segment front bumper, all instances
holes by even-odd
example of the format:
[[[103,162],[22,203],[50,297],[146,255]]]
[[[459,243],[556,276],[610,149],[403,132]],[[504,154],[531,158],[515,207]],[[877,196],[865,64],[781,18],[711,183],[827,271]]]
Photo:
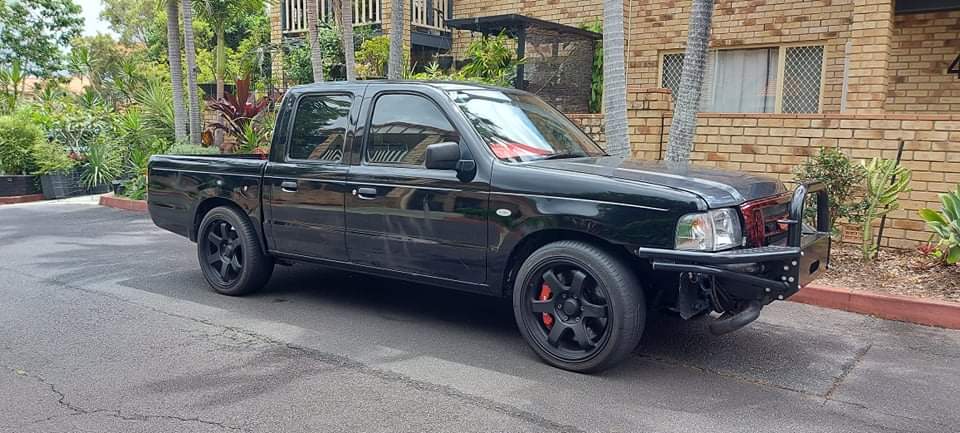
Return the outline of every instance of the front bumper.
[[[653,270],[681,273],[681,292],[686,289],[682,286],[692,281],[709,281],[710,287],[700,287],[705,291],[721,291],[724,298],[728,300],[727,305],[713,305],[714,309],[721,312],[733,312],[738,309],[759,313],[759,307],[775,300],[781,300],[790,297],[811,281],[828,266],[831,239],[830,232],[827,195],[825,185],[820,182],[798,184],[790,203],[789,219],[780,222],[790,225],[784,245],[773,245],[720,252],[705,252],[661,249],[638,247],[633,252],[638,256],[650,260]],[[817,203],[816,229],[803,225],[804,206],[808,196],[816,194]]]

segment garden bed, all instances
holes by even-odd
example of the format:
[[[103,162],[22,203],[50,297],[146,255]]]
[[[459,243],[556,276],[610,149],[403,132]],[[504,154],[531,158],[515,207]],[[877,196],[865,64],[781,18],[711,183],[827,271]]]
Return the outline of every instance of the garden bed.
[[[817,279],[818,284],[847,289],[947,301],[960,303],[960,265],[947,266],[914,250],[882,249],[878,259],[872,262],[864,262],[857,247],[848,244],[834,243],[831,255],[830,269]]]
[[[130,211],[142,213],[146,213],[148,212],[146,200],[135,200],[121,196],[116,196],[111,193],[100,196],[99,204],[103,206]]]

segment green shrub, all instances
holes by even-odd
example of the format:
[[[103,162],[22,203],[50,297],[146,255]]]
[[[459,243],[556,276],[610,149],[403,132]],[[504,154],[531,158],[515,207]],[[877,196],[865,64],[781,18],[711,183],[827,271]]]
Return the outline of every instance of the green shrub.
[[[124,187],[123,196],[135,200],[142,200],[146,197],[147,191],[147,180],[146,176],[140,175],[124,182]]]
[[[76,165],[76,161],[69,157],[69,151],[62,145],[53,141],[41,140],[33,147],[32,157],[36,167],[34,173],[36,175],[45,175],[53,173],[60,173],[72,170]]]
[[[40,128],[21,116],[2,116],[0,120],[0,174],[13,175],[26,174],[32,167],[32,161],[31,154],[35,145],[42,140],[43,134]]]
[[[873,221],[894,210],[899,208],[898,198],[900,193],[910,191],[909,185],[912,176],[912,172],[898,163],[897,161],[877,158],[873,158],[870,162],[862,161],[866,174],[866,184],[864,214],[862,221],[862,252],[864,260],[871,260],[876,257],[877,248],[872,235],[872,225]]]
[[[928,208],[921,209],[918,214],[926,221],[927,225],[939,239],[937,246],[939,250],[940,257],[948,264],[956,264],[960,259],[960,186],[954,191],[940,195],[943,212],[938,212]]]
[[[589,103],[589,111],[592,113],[600,113],[602,109],[603,75],[603,51],[602,40],[595,41],[595,50],[592,63],[591,84],[591,93]],[[590,22],[584,23],[579,28],[597,33],[602,33],[602,22],[599,18]]]
[[[176,155],[216,155],[220,153],[216,147],[204,147],[195,145],[188,143],[176,143],[164,152],[165,154]]]
[[[116,179],[121,173],[123,165],[123,161],[122,154],[119,147],[115,141],[106,137],[101,135],[89,144],[84,155],[85,159],[82,165],[81,181],[84,186],[89,187],[93,187],[109,183]]]
[[[356,52],[357,75],[366,78],[381,78],[386,76],[386,67],[389,56],[389,37],[385,35],[381,35],[367,40],[360,45],[360,49]]]
[[[817,155],[807,160],[796,172],[795,177],[798,181],[811,180],[822,181],[825,185],[828,193],[829,201],[830,224],[836,232],[839,228],[836,222],[842,219],[851,223],[858,223],[861,219],[865,201],[856,198],[862,190],[862,185],[866,174],[863,166],[854,163],[843,153],[835,148],[822,148]],[[814,206],[810,206],[809,215],[815,215],[816,210]]]

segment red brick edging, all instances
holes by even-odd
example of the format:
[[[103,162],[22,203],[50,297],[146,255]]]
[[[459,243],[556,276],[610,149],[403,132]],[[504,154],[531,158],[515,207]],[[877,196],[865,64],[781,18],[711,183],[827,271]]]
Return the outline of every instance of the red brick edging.
[[[0,205],[7,204],[24,203],[44,200],[43,194],[30,194],[32,195],[8,196],[4,196],[0,197]]]
[[[103,206],[136,212],[147,213],[147,203],[143,200],[134,200],[122,197],[118,197],[111,194],[107,194],[100,197],[99,204]]]
[[[871,315],[886,319],[901,321],[953,329],[960,329],[960,303],[949,302],[902,296],[882,294],[810,284],[791,297],[791,301],[852,312]]]

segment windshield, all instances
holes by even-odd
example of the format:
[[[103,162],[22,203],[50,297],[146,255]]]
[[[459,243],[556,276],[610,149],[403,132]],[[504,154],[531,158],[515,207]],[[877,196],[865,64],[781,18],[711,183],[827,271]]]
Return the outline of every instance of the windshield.
[[[493,152],[500,160],[519,162],[552,159],[604,155],[603,151],[577,127],[558,111],[537,97],[529,94],[516,94],[493,90],[475,90],[465,91],[459,90],[450,92],[451,97],[458,105]]]

